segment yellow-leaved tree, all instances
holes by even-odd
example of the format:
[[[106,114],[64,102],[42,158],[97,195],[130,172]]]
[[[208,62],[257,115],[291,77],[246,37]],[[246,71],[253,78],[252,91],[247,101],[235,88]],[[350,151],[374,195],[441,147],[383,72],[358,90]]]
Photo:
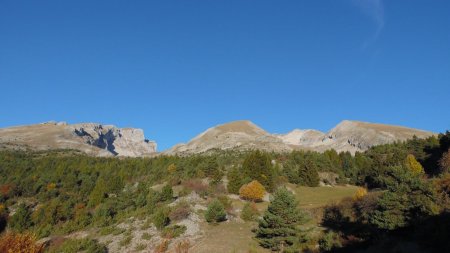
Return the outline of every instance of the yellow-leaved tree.
[[[408,154],[406,158],[405,165],[410,171],[416,175],[421,175],[425,173],[423,168],[421,164],[415,159],[414,155],[410,154]]]
[[[368,192],[366,188],[360,187],[359,187],[353,197],[354,200],[360,200],[365,196],[366,196]]]
[[[266,191],[263,185],[256,180],[253,180],[253,181],[249,183],[244,185],[240,188],[239,193],[240,197],[247,200],[256,201],[261,201],[265,195]]]

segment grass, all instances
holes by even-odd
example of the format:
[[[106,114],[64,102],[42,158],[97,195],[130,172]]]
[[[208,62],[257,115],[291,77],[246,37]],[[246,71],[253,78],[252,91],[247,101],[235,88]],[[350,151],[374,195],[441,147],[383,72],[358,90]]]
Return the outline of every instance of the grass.
[[[238,223],[234,222],[222,222],[216,225],[210,225],[206,223],[201,224],[203,230],[205,234],[202,240],[194,245],[190,250],[197,253],[208,253],[212,252],[221,253],[227,253],[231,252],[242,253],[248,253],[250,249],[258,248],[258,251],[252,251],[255,252],[262,253],[271,252],[257,246],[257,242],[253,240],[254,234],[251,230],[257,226],[257,223],[253,222]]]
[[[340,200],[347,197],[352,197],[356,192],[358,188],[357,186],[338,186],[326,187],[328,186],[320,187],[307,187],[301,186],[289,185],[289,188],[295,190],[295,195],[299,203],[300,208],[308,209],[322,207],[326,205]]]
[[[201,225],[205,234],[202,240],[194,245],[192,252],[202,253],[211,252],[211,249],[218,253],[226,252],[245,253],[252,252],[261,253],[272,252],[258,246],[258,243],[253,239],[254,234],[251,230],[258,225],[254,222],[232,222],[222,222],[216,225],[209,225],[203,222]],[[286,185],[294,191],[296,197],[299,202],[299,207],[303,209],[312,210],[354,195],[358,187],[354,186],[313,187],[308,187],[298,186],[291,184]],[[311,233],[317,233],[317,220],[312,219],[303,227],[307,228],[312,228],[316,229]],[[241,200],[232,199],[232,204],[234,208],[242,208],[245,202]],[[264,212],[268,205],[268,202],[261,202],[256,204],[259,211]]]

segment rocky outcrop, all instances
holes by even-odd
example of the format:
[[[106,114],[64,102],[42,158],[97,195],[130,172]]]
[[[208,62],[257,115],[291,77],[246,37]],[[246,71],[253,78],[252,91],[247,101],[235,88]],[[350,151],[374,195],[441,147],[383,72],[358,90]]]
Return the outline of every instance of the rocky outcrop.
[[[150,156],[156,154],[156,143],[145,139],[144,134],[142,129],[128,128],[118,128],[112,125],[104,125],[96,123],[85,123],[69,125],[64,122],[55,122],[51,121],[35,125],[22,126],[0,129],[0,148],[30,149],[37,150],[62,149],[72,149],[81,151],[90,155],[99,156],[124,156],[133,157]]]
[[[93,123],[84,123],[82,124],[75,124],[70,126],[74,134],[83,139],[86,143],[108,151],[114,155],[134,157],[145,156],[156,152],[156,143],[148,140],[144,138],[144,133],[142,129],[128,128],[118,128],[112,125],[104,125]]]
[[[294,130],[286,134],[276,134],[274,135],[281,139],[284,143],[292,145],[301,146],[309,146],[314,144],[323,139],[324,133],[317,130],[309,129],[304,130],[298,129],[294,129]]]

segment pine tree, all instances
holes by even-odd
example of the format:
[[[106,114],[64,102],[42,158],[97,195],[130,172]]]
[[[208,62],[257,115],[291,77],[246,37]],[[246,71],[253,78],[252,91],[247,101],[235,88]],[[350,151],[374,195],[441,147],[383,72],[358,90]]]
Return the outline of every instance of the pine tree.
[[[228,192],[234,194],[239,194],[239,190],[244,183],[246,183],[246,182],[245,178],[244,180],[242,174],[237,168],[233,168],[228,172],[227,177],[228,181],[227,188]]]
[[[209,204],[207,209],[205,213],[205,218],[207,222],[218,222],[225,221],[226,219],[226,213],[223,205],[219,200],[215,199]]]
[[[242,168],[243,173],[246,177],[251,179],[258,180],[269,192],[273,191],[275,185],[274,184],[275,172],[270,159],[269,155],[260,151],[255,151],[247,155],[243,163]]]
[[[300,180],[300,184],[312,187],[318,186],[320,180],[319,177],[315,164],[309,159],[305,161],[304,165],[301,166],[298,171]]]
[[[274,194],[273,198],[270,203],[262,218],[259,222],[259,226],[256,230],[256,238],[262,247],[270,249],[274,251],[278,251],[282,249],[286,252],[297,252],[298,245],[303,242],[305,234],[299,230],[299,225],[306,223],[306,216],[298,208],[298,203],[293,194],[284,188],[279,188]]]

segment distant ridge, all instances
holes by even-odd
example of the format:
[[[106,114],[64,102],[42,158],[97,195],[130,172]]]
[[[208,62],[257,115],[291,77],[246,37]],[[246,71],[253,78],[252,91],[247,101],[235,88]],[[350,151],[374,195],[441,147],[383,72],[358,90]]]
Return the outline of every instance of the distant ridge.
[[[357,151],[364,151],[372,146],[406,140],[415,136],[421,138],[425,138],[434,135],[432,132],[404,127],[389,125],[356,121],[345,120],[341,122],[335,127],[326,133],[311,129],[302,130],[297,128],[286,134],[270,134],[255,124],[247,120],[241,120],[220,125],[208,129],[194,138],[186,144],[179,144],[164,152],[166,154],[191,154],[200,153],[215,149],[222,150],[236,149],[241,150],[259,149],[261,150],[281,152],[304,149],[322,152],[329,149],[334,149],[339,152],[346,151],[353,153]]]
[[[202,153],[214,150],[261,150],[279,152],[289,152],[293,150],[312,150],[322,152],[329,149],[334,149],[339,152],[346,151],[353,153],[366,150],[372,146],[406,140],[413,137],[424,138],[434,135],[432,132],[405,127],[365,122],[345,120],[326,133],[311,129],[295,129],[285,134],[275,134],[269,133],[249,120],[239,120],[212,127],[201,133],[187,143],[178,144],[159,154],[174,155],[186,155]],[[156,142],[145,139],[143,130],[135,128],[119,128],[112,125],[105,125],[97,123],[83,123],[70,125],[64,122],[52,122],[23,126],[19,126],[0,129],[0,149],[26,149],[37,150],[70,149],[78,150],[87,154],[95,156],[116,156],[141,157],[157,155],[156,148]]]

